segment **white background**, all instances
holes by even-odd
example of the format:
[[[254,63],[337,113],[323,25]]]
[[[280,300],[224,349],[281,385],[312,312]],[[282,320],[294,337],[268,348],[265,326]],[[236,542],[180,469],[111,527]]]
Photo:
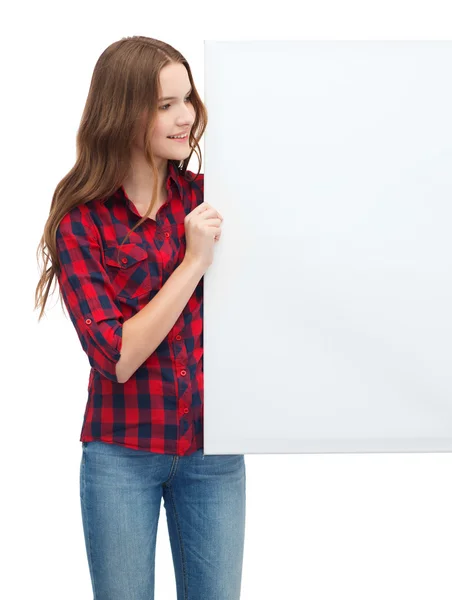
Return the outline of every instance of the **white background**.
[[[38,274],[36,253],[55,186],[74,164],[75,137],[95,62],[106,46],[126,35],[140,34],[163,39],[178,48],[189,60],[199,92],[203,96],[203,40],[451,39],[451,21],[447,2],[279,2],[269,8],[258,2],[231,2],[227,5],[203,2],[131,2],[24,3],[2,11],[2,195],[4,248],[2,282],[2,504],[1,541],[3,548],[1,595],[9,599],[37,598],[75,600],[93,598],[83,539],[79,497],[80,431],[85,403],[89,365],[70,321],[63,315],[56,292],[47,305],[46,316],[38,325],[33,306]],[[447,600],[452,596],[451,565],[452,504],[451,457],[449,453],[247,455],[247,515],[242,600],[286,598],[305,600]],[[156,565],[156,600],[176,600],[176,590],[165,516],[162,512],[158,533]],[[291,108],[282,97],[280,109],[290,125]],[[271,153],[263,157],[271,168]]]

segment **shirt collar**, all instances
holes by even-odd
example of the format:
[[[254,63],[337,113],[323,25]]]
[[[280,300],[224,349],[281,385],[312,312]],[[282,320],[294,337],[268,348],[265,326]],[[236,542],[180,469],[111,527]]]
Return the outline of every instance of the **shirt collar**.
[[[168,172],[167,187],[168,185],[168,179],[173,179],[177,186],[181,199],[183,196],[183,191],[181,181],[181,174],[179,170],[174,161],[168,159]]]

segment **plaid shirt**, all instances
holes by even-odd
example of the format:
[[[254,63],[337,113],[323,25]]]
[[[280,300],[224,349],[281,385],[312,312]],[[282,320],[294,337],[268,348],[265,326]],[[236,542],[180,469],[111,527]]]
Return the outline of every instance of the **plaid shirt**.
[[[161,454],[190,455],[203,446],[203,277],[171,330],[157,348],[124,384],[117,381],[115,366],[120,357],[123,323],[143,308],[158,292],[184,257],[186,247],[184,217],[204,200],[204,173],[194,181],[196,173],[187,170],[186,180],[172,161],[168,159],[168,174],[167,178],[168,202],[159,209],[155,221],[148,218],[127,239],[118,256],[118,247],[129,230],[142,217],[121,186],[112,196],[88,202],[74,208],[65,215],[57,229],[56,240],[61,269],[57,278],[66,308],[91,366],[88,385],[88,396],[80,438],[82,442],[97,440]]]

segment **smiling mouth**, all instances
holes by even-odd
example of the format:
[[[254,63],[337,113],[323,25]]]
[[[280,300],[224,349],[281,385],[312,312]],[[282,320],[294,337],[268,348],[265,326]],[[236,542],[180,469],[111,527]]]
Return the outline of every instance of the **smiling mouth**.
[[[171,136],[167,136],[169,140],[170,139],[176,139],[183,140],[188,138],[188,134],[185,134],[181,137]]]

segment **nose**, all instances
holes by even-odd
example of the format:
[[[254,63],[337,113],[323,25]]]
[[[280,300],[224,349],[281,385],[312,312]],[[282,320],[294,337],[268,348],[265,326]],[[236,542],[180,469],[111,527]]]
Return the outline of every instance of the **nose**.
[[[188,125],[189,124],[191,125],[194,121],[193,109],[192,109],[188,106],[185,107],[184,115],[182,118],[184,122]]]

